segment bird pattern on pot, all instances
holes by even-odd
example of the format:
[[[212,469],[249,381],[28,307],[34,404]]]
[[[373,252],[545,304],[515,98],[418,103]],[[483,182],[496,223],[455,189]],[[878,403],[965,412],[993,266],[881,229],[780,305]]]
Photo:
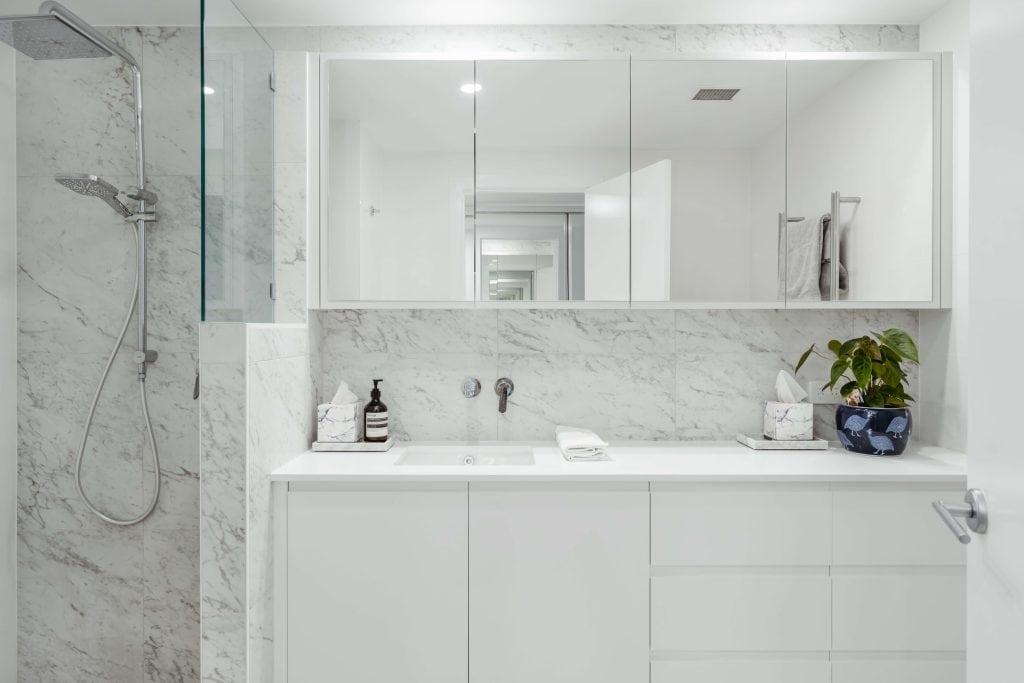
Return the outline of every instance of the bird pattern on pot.
[[[848,418],[843,425],[843,429],[853,436],[861,436],[860,433],[868,423],[868,418],[860,415],[853,415]]]
[[[846,450],[867,455],[900,455],[909,443],[912,431],[912,416],[909,409],[886,408],[882,409],[841,404],[837,406],[836,413],[837,438]]]

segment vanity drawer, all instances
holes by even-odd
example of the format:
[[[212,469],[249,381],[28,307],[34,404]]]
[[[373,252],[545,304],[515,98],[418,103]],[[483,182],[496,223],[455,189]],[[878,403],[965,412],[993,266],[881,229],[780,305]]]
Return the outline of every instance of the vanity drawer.
[[[901,568],[857,568],[845,570],[833,569],[832,649],[836,651],[900,651],[957,652],[966,649],[966,592],[965,575],[962,568],[923,569]]]
[[[903,660],[899,659],[878,661],[854,659],[856,660],[832,661],[832,683],[863,683],[867,681],[874,683],[963,683],[966,679],[966,668],[964,659]]]
[[[837,488],[833,491],[834,511],[834,544],[832,565],[964,565],[966,558],[965,546],[957,543],[931,507],[933,500],[960,501],[963,495],[963,488],[915,488],[861,487]]]
[[[656,661],[651,663],[651,683],[737,683],[742,682],[773,683],[829,683],[829,663],[823,654],[817,659],[785,659],[785,655],[772,655],[767,658],[725,659],[697,659],[686,661]]]
[[[700,484],[696,485],[653,485],[651,501],[652,535],[652,564],[656,566],[829,565],[831,553],[831,494],[827,485],[728,485]]]
[[[653,650],[676,651],[826,651],[829,646],[829,582],[826,570],[822,568],[793,574],[750,570],[721,573],[717,570],[696,570],[686,573],[652,576],[651,593],[651,638]]]

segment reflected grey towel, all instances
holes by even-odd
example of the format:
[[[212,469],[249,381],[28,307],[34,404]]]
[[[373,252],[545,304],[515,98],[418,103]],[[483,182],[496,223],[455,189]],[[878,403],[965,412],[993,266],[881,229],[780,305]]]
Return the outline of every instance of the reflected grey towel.
[[[822,219],[805,219],[801,221],[786,224],[785,239],[779,239],[780,261],[784,267],[780,267],[779,297],[789,300],[821,300],[819,285],[822,267],[821,261],[823,238]]]
[[[819,288],[821,300],[831,300],[831,267],[829,246],[831,242],[833,225],[830,216],[826,214],[822,219],[822,236],[823,234]],[[845,264],[846,260],[845,247],[841,239],[842,235],[840,231],[839,252],[839,280],[838,287],[839,299],[845,299],[848,292],[848,274]]]

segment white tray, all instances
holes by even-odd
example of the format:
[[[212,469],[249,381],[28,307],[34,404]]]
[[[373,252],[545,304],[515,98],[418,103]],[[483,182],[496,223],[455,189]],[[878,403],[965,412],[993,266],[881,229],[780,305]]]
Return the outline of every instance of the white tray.
[[[313,442],[312,447],[312,451],[323,452],[381,452],[388,451],[394,444],[394,438],[389,438],[384,442]]]
[[[828,440],[817,438],[810,440],[797,441],[783,440],[773,440],[762,437],[754,437],[744,434],[738,434],[736,438],[738,442],[754,450],[826,450],[830,447]]]

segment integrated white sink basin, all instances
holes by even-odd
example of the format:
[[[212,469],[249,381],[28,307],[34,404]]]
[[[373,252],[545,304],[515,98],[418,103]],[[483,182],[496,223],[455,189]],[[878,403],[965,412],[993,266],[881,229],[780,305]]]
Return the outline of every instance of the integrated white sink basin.
[[[408,448],[404,454],[395,462],[396,466],[444,466],[448,467],[465,466],[525,466],[534,465],[535,461],[531,449],[522,447],[468,446],[417,446]]]

